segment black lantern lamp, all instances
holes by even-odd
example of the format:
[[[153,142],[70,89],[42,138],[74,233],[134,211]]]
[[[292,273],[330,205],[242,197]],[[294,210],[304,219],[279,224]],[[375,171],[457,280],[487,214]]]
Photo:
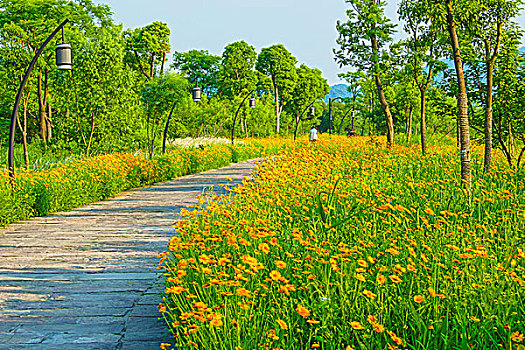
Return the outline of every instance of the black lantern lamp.
[[[201,101],[201,91],[200,87],[196,86],[198,87],[193,88],[192,93],[193,101],[196,102],[197,102]]]
[[[252,97],[251,99],[250,97],[249,103],[249,107],[251,108],[255,108],[255,103],[256,101],[254,97]]]
[[[311,106],[313,107],[310,107],[309,114],[311,116],[315,116],[315,107]]]
[[[62,43],[56,46],[56,62],[58,70],[72,70],[72,49],[71,44],[65,43],[64,36],[64,29],[62,26]]]

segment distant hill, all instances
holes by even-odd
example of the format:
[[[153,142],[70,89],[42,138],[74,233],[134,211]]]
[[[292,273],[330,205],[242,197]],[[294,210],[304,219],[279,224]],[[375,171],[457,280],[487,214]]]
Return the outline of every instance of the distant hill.
[[[327,102],[329,97],[330,98],[343,97],[341,98],[351,97],[351,95],[346,84],[338,84],[330,87],[330,93],[324,97]]]

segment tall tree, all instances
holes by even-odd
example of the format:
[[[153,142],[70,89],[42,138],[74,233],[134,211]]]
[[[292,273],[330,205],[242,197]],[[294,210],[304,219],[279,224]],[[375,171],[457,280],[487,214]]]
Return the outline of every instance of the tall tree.
[[[174,103],[185,100],[184,97],[187,93],[188,87],[187,79],[175,73],[167,74],[160,77],[156,77],[146,83],[141,91],[141,98],[146,110],[147,141],[148,150],[151,158],[154,152],[155,141],[161,128],[160,127],[165,117],[172,108]]]
[[[473,11],[469,20],[464,22],[472,38],[472,42],[475,49],[483,59],[485,65],[486,83],[485,106],[484,133],[485,139],[484,170],[486,172],[490,171],[492,160],[493,136],[493,103],[494,67],[500,48],[505,31],[513,32],[516,25],[510,20],[519,14],[521,4],[522,0],[475,0],[472,6],[478,10]]]
[[[296,64],[298,60],[281,44],[277,44],[267,48],[263,48],[257,59],[256,69],[262,73],[270,77],[272,82],[275,106],[276,122],[276,134],[280,133],[281,115],[284,105],[291,97],[297,78]]]
[[[477,10],[470,7],[472,1],[468,0],[428,0],[428,2],[424,2],[422,7],[430,20],[438,26],[442,26],[447,29],[449,42],[450,47],[455,69],[458,92],[457,96],[458,112],[458,123],[460,152],[461,174],[461,179],[464,187],[470,194],[471,184],[471,160],[468,100],[461,47],[458,32],[461,28],[461,23],[469,19],[470,13]]]
[[[384,50],[384,46],[391,41],[391,36],[394,31],[394,26],[384,14],[384,10],[385,2],[378,0],[345,0],[351,6],[347,11],[348,21],[343,23],[338,21],[336,27],[339,33],[339,38],[336,40],[339,45],[339,49],[334,49],[335,58],[341,67],[346,65],[353,66],[373,76],[375,81],[377,92],[382,109],[386,119],[387,129],[387,142],[391,147],[394,143],[394,130],[393,119],[388,102],[385,95],[382,80],[382,64],[388,59],[388,53]]]
[[[230,44],[225,47],[222,56],[222,63],[220,71],[218,72],[217,85],[220,95],[224,96],[231,99],[240,95],[245,94],[255,89],[257,81],[257,76],[254,70],[257,54],[254,47],[243,41],[239,41]]]
[[[81,2],[66,0],[0,0],[0,46],[9,46],[11,52],[18,51],[23,64],[10,66],[20,73],[13,73],[23,75],[28,64],[36,53],[43,42],[56,27],[60,23],[66,18],[70,19],[66,31],[69,37],[75,37],[93,32],[98,27],[105,27],[111,25],[111,13],[106,5],[95,5],[92,0],[85,0]],[[53,57],[54,45],[48,45],[33,69],[32,84],[36,87],[35,91],[38,104],[38,115],[39,135],[44,144],[51,140],[53,124],[51,112],[51,104],[53,97],[53,92],[49,90],[50,82],[50,72],[55,70]]]
[[[127,30],[124,34],[126,42],[126,62],[132,67],[140,72],[147,80],[151,80],[156,74],[163,75],[166,60],[166,56],[170,50],[169,35],[170,37],[170,30],[166,23],[156,21],[144,27],[137,28],[133,30]]]
[[[446,64],[439,60],[441,56],[442,31],[429,18],[424,16],[424,3],[418,0],[403,0],[398,10],[400,17],[405,23],[404,28],[409,33],[409,38],[403,42],[408,58],[409,66],[409,70],[412,74],[414,82],[419,91],[420,97],[420,126],[421,146],[422,154],[425,155],[427,150],[426,129],[426,92],[431,84],[436,73],[446,68]]]
[[[328,94],[330,87],[328,84],[326,79],[322,77],[322,73],[319,69],[306,67],[303,63],[297,70],[297,80],[290,101],[287,105],[287,108],[294,117],[295,121],[294,138],[295,139],[297,135],[297,130],[302,118],[308,107],[313,105],[316,100],[323,98]]]

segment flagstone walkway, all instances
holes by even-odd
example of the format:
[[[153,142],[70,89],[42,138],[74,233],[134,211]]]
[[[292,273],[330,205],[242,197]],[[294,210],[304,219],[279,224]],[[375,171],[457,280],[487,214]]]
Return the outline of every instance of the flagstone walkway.
[[[160,286],[158,282],[157,254],[166,250],[168,241],[174,234],[173,224],[178,218],[179,211],[187,205],[196,203],[195,196],[214,186],[215,193],[222,193],[222,188],[216,185],[229,183],[227,175],[237,183],[254,170],[255,161],[248,161],[223,168],[176,179],[149,187],[125,192],[115,198],[70,211],[14,224],[0,230],[0,350],[34,350],[109,349],[130,350],[159,349],[160,343],[170,339],[167,329],[157,310]]]

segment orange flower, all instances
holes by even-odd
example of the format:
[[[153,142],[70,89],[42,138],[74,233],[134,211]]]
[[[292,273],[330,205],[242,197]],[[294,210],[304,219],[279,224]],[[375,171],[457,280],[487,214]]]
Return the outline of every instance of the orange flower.
[[[525,336],[519,332],[518,331],[511,333],[510,339],[515,342],[520,342],[524,340]]]
[[[371,299],[373,299],[377,297],[377,295],[370,291],[365,289],[363,292],[364,295]]]
[[[358,265],[364,268],[367,268],[368,267],[368,263],[367,262],[363,260],[359,260],[358,263]]]
[[[166,306],[167,305],[160,304],[156,307],[158,307],[159,312],[164,313],[167,311]]]
[[[299,303],[296,309],[297,313],[304,318],[308,318],[311,314],[309,310],[301,305]]]
[[[236,293],[238,296],[249,297],[250,295],[250,291],[244,288],[238,288],[236,292]]]
[[[258,246],[259,250],[265,254],[268,254],[270,252],[270,248],[269,248],[268,244],[264,243],[260,243]]]
[[[372,315],[370,315],[367,317],[367,321],[371,324],[373,324],[377,323],[376,317]]]
[[[183,292],[187,291],[189,290],[180,286],[173,286],[175,287],[170,287],[166,288],[165,293],[168,294],[175,294],[177,295],[182,293]]]
[[[288,330],[288,326],[287,326],[286,322],[280,319],[276,320],[276,321],[283,330]]]
[[[352,346],[348,345],[347,346],[345,349],[346,350],[355,350]]]
[[[249,305],[241,303],[242,302],[238,302],[238,304],[241,309],[248,310],[250,308]]]
[[[384,276],[385,275],[379,274],[376,279],[377,283],[382,284],[384,284],[386,281],[386,277]]]
[[[351,322],[350,325],[351,325],[353,329],[357,330],[361,330],[365,328],[360,324],[362,323],[355,321],[353,322]]]
[[[197,302],[193,304],[193,307],[199,309],[206,309],[207,307],[207,305],[205,303],[201,302]]]
[[[435,292],[434,288],[430,287],[428,288],[429,294],[433,297],[437,297],[437,293]]]
[[[396,344],[401,346],[403,344],[403,340],[397,336],[394,332],[388,331],[387,332],[388,334],[391,338]]]
[[[421,295],[418,295],[414,296],[413,300],[417,303],[420,303],[424,301],[424,297]]]
[[[285,262],[281,261],[275,261],[275,265],[279,268],[281,269],[285,269],[287,265]]]
[[[391,282],[398,283],[402,283],[402,280],[396,275],[390,275],[389,278],[393,281]]]
[[[270,272],[270,277],[275,281],[280,281],[284,280],[284,278],[279,271],[274,270]]]
[[[373,328],[376,332],[380,333],[384,332],[385,329],[383,325],[379,324],[373,324]]]
[[[210,323],[212,326],[219,327],[223,325],[223,323],[221,319],[219,318],[215,318],[213,319],[212,319]]]
[[[161,343],[160,345],[160,349],[163,350],[167,349],[172,345],[169,343]]]
[[[358,280],[364,282],[366,282],[366,278],[361,274],[355,274],[354,277]]]

